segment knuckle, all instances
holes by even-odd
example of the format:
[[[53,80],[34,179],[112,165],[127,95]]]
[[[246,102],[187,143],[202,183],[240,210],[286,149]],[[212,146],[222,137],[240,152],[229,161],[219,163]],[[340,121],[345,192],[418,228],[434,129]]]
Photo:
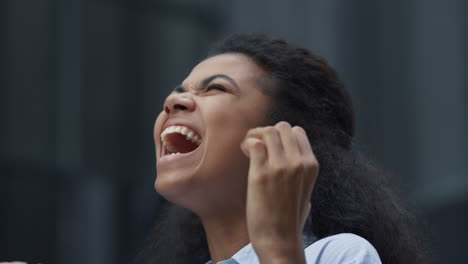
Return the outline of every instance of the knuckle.
[[[256,140],[252,142],[251,145],[252,147],[257,148],[261,148],[263,147],[263,143],[259,140]]]
[[[314,171],[319,169],[319,165],[316,159],[314,158],[306,158],[303,162],[306,169],[310,171]]]
[[[275,126],[276,128],[281,129],[286,129],[291,128],[291,126],[288,122],[284,121],[282,121],[278,122]]]
[[[277,165],[273,165],[271,169],[273,175],[279,176],[288,173],[288,167],[282,164],[275,164]]]
[[[299,126],[295,126],[292,128],[293,132],[304,134],[306,134],[305,130],[301,127]]]
[[[276,129],[272,126],[268,126],[263,128],[265,133],[269,134],[273,134],[276,133]]]
[[[258,129],[259,128],[251,128],[247,131],[247,135],[251,135],[257,133]]]
[[[296,162],[292,162],[290,165],[291,172],[295,174],[301,174],[305,169],[304,163],[300,161],[294,161]]]

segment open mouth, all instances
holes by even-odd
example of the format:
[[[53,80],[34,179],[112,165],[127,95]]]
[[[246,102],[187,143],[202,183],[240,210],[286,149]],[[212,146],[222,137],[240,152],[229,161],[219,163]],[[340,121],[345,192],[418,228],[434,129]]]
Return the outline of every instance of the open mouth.
[[[181,125],[167,127],[161,134],[161,139],[163,151],[162,152],[162,156],[182,153],[188,153],[193,151],[198,148],[202,141],[201,137],[196,132],[189,128]]]

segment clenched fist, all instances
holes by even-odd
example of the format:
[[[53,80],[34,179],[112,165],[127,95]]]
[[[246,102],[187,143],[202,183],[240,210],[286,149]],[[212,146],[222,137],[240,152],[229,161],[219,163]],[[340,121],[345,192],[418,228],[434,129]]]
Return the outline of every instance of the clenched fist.
[[[319,166],[305,132],[301,127],[292,127],[286,122],[280,122],[273,126],[250,129],[241,144],[241,148],[246,156],[250,158],[250,164],[248,176],[247,203],[246,207],[248,234],[254,248],[259,258],[262,263],[305,263],[302,238],[302,232],[305,221],[310,210],[310,198],[319,170]]]

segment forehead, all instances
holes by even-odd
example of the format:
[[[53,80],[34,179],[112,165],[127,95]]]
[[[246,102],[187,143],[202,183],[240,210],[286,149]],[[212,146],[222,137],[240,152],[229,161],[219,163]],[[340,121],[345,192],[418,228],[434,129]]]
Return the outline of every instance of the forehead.
[[[199,81],[209,76],[217,74],[223,74],[228,76],[235,80],[239,84],[254,81],[261,78],[265,73],[252,59],[245,55],[238,53],[228,53],[207,58],[194,67],[192,71],[183,83],[190,85],[195,85]]]

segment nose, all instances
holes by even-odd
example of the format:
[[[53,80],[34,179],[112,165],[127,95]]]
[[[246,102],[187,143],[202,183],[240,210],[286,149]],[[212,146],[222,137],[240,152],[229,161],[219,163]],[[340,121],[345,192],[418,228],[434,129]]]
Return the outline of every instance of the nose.
[[[179,112],[177,111],[186,111],[191,112],[195,110],[195,103],[191,95],[187,93],[171,93],[166,99],[164,105],[164,110],[167,114]]]

